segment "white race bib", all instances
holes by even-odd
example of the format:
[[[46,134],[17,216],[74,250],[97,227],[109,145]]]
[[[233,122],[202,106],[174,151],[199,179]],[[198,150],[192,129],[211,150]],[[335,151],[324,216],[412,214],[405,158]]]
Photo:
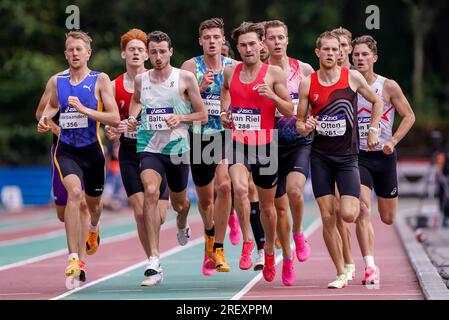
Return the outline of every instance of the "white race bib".
[[[173,115],[173,108],[171,107],[165,107],[161,108],[147,108],[146,110],[147,130],[170,130],[165,120],[167,117]]]
[[[137,139],[137,131],[134,131],[130,132],[126,131],[125,133],[124,131],[124,137],[130,139],[135,139],[133,140]]]
[[[370,125],[371,121],[371,117],[359,117],[358,119],[358,123],[359,135],[360,139],[367,139]],[[380,128],[381,130],[380,123],[379,122],[378,131],[378,136],[380,136]]]
[[[316,129],[319,134],[324,136],[335,137],[344,135],[346,131],[346,120],[344,114],[339,114],[333,116],[325,115],[321,115],[317,116],[318,123]]]
[[[80,113],[78,112],[69,112],[65,113],[61,113],[60,115],[59,122],[61,128],[64,129],[72,129],[87,128],[88,126],[88,116]]]
[[[203,102],[207,111],[208,115],[216,116],[220,116],[221,109],[220,96],[221,95],[211,94],[202,94]]]
[[[236,130],[260,130],[261,126],[261,122],[260,109],[258,108],[246,108],[232,107],[232,119],[234,126]]]

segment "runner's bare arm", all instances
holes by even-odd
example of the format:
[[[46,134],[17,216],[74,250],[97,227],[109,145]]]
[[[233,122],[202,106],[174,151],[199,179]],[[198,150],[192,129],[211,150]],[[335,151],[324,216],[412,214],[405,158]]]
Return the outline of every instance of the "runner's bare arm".
[[[185,82],[186,92],[192,104],[192,106],[195,112],[188,114],[180,115],[180,122],[185,123],[191,123],[200,121],[202,125],[208,123],[208,116],[202,99],[200,93],[196,78],[192,73],[188,72],[181,72],[181,76],[180,74],[181,79]]]
[[[301,135],[306,136],[316,128],[317,122],[314,117],[307,117],[308,114],[309,104],[308,96],[310,88],[310,77],[307,77],[300,82],[299,90],[299,99],[297,111],[297,117],[296,126],[297,130]]]
[[[131,98],[129,109],[128,126],[128,128],[127,128],[129,132],[136,131],[138,122],[137,122],[136,118],[141,111],[142,107],[140,99],[141,97],[141,92],[142,74],[138,74],[135,78],[134,83],[134,92]]]
[[[59,105],[58,101],[56,85],[56,76],[52,76],[50,80],[50,98],[46,104],[38,123],[38,132],[42,133],[50,130],[51,128],[47,120],[53,118],[57,113],[59,109]]]
[[[313,67],[310,64],[306,63],[300,61],[300,69],[303,76],[303,77],[307,77],[311,75],[314,71]]]
[[[382,114],[382,103],[380,99],[368,84],[366,80],[361,73],[356,70],[350,70],[349,77],[349,82],[354,84],[356,91],[362,95],[367,101],[372,103],[371,118],[370,129],[368,133],[368,146],[370,150],[374,150],[379,141],[378,140],[378,133],[371,130],[372,127],[374,131],[377,130]]]
[[[220,116],[222,123],[223,127],[227,128],[231,128],[230,117],[230,105],[231,99],[229,89],[229,83],[232,76],[235,65],[225,67],[223,74],[223,81],[221,89],[220,98],[221,111]]]
[[[259,85],[259,94],[265,96],[273,101],[277,109],[285,116],[292,116],[293,114],[294,108],[290,94],[288,90],[287,85],[286,78],[281,68],[276,66],[269,66],[268,72],[269,71],[273,81],[273,91],[267,84]]]
[[[402,118],[400,123],[397,129],[391,139],[393,149],[405,136],[409,131],[413,125],[415,121],[415,115],[408,101],[400,87],[394,80],[386,79],[384,86],[384,92],[387,94],[390,101],[394,106],[397,111]]]
[[[51,82],[52,76],[47,82],[45,89],[42,95],[35,113],[36,118],[39,122],[43,114],[43,112],[51,96]],[[60,130],[59,126],[51,119],[47,119],[47,125],[49,125],[51,129],[51,130],[55,135],[59,136]]]

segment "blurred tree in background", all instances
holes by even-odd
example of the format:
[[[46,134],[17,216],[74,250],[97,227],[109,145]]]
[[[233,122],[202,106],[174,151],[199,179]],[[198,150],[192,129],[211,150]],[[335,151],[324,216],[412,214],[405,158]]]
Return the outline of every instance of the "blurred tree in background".
[[[287,0],[270,1],[266,0],[178,0],[116,1],[0,0],[0,19],[2,26],[0,33],[0,165],[15,164],[48,164],[49,136],[36,134],[34,112],[47,80],[53,74],[67,67],[63,52],[66,29],[66,7],[73,4],[79,7],[81,28],[93,37],[93,54],[89,65],[91,69],[106,72],[113,79],[124,71],[124,65],[119,53],[120,35],[135,27],[148,32],[158,29],[166,32],[171,36],[174,47],[173,65],[179,67],[184,60],[201,53],[198,43],[198,25],[202,20],[212,17],[224,18],[226,35],[229,39],[231,30],[243,21],[259,21],[277,19],[285,21],[289,28],[289,55],[310,63],[315,69],[319,65],[314,53],[315,39],[322,31],[341,26],[348,28],[354,35],[371,34],[378,40],[379,59],[376,65],[376,72],[396,80],[403,88],[417,115],[417,123],[410,135],[400,146],[406,154],[418,154],[424,152],[426,140],[423,136],[430,129],[438,128],[448,131],[449,103],[449,49],[446,43],[449,20],[445,18],[449,12],[449,2],[442,0],[361,1]],[[368,16],[365,12],[367,5],[377,5],[380,10],[380,30],[368,30],[364,24]],[[417,141],[422,141],[422,146],[417,146]],[[21,155],[36,155],[30,158]]]

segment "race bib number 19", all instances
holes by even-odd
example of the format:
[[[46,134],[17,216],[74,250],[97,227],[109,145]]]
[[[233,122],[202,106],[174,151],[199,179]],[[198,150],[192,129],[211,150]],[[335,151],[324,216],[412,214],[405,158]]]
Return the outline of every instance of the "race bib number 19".
[[[167,117],[173,115],[173,108],[171,107],[165,107],[161,108],[147,108],[146,110],[147,130],[168,130],[170,129],[167,124],[165,120]]]
[[[78,112],[69,112],[65,113],[61,113],[60,116],[59,120],[60,126],[62,129],[72,129],[87,128],[88,126],[88,116],[80,113]]]
[[[344,114],[333,115],[335,116],[323,115],[317,115],[318,123],[316,129],[319,134],[325,136],[332,137],[343,136],[346,131],[346,120]]]
[[[260,109],[258,108],[248,108],[232,107],[232,119],[234,126],[236,130],[260,130],[261,126],[261,122]]]

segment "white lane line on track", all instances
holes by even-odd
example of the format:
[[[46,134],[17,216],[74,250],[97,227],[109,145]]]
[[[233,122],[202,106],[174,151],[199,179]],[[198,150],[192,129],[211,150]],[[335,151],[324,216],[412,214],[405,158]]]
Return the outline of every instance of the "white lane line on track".
[[[50,253],[23,260],[13,263],[1,266],[0,267],[0,272],[13,268],[20,267],[29,264],[52,258],[62,255],[67,254],[67,248],[59,250]],[[130,239],[137,236],[137,230],[105,238],[101,243],[106,244]],[[173,219],[164,223],[161,230],[164,230],[175,226],[176,220],[177,219]],[[193,223],[200,219],[195,215],[189,221]]]
[[[32,292],[30,293],[24,292],[26,293],[20,293],[17,292],[13,293],[0,293],[0,296],[14,296],[19,295],[17,296],[24,295],[40,295],[41,293]]]
[[[146,258],[145,260],[131,266],[109,275],[88,283],[82,286],[50,299],[51,300],[58,300],[66,297],[72,294],[95,285],[105,281],[121,275],[143,266],[148,262]],[[184,250],[192,247],[204,241],[204,237],[202,235],[193,241],[189,241],[187,245],[183,246],[177,246],[165,252],[160,255],[160,259],[164,258]]]
[[[262,279],[263,276],[261,271],[260,273],[251,280],[244,288],[231,298],[231,300],[238,300],[256,285],[257,282]],[[317,217],[315,220],[304,232],[305,237],[308,238],[317,229],[321,226],[321,218]],[[277,256],[276,255],[275,263],[278,264],[282,259],[282,253]],[[293,246],[293,242],[291,245]]]

